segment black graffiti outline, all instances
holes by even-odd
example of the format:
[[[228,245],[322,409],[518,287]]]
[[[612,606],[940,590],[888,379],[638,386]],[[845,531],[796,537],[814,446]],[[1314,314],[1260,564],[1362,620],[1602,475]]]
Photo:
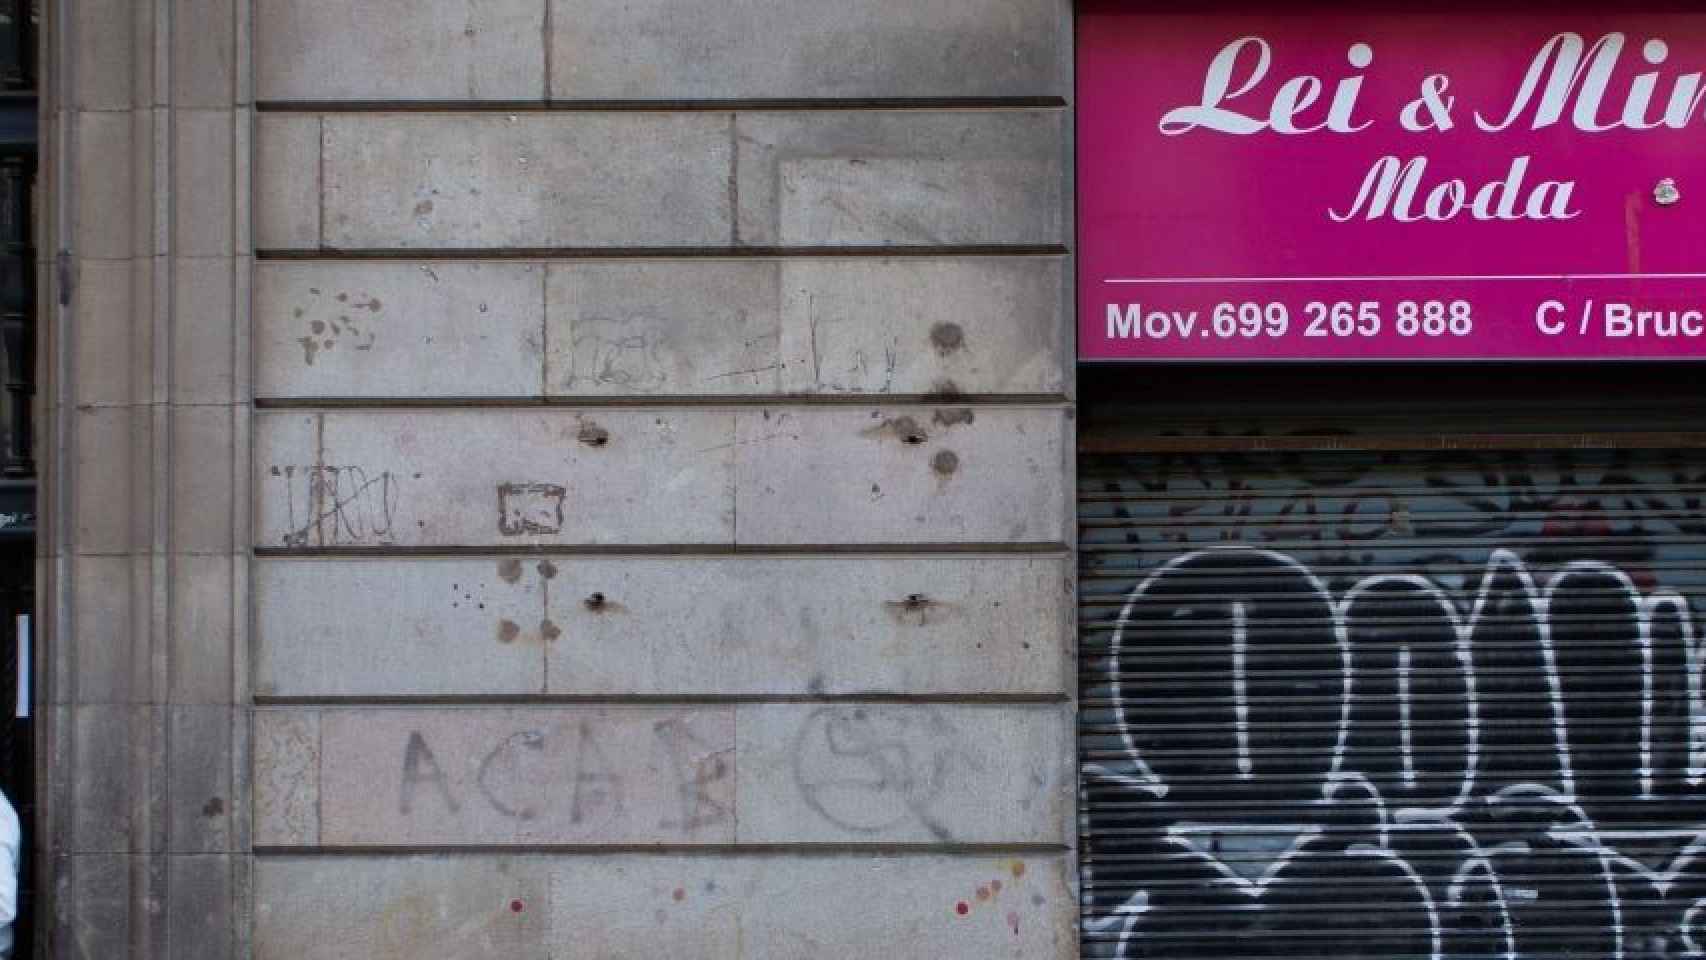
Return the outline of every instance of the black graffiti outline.
[[[1493,550],[1466,615],[1435,582],[1414,574],[1377,574],[1360,580],[1337,598],[1307,567],[1283,553],[1240,545],[1188,551],[1150,572],[1128,596],[1116,623],[1106,674],[1125,771],[1086,761],[1085,778],[1119,786],[1163,802],[1171,787],[1145,759],[1134,738],[1122,683],[1125,629],[1133,623],[1134,606],[1171,572],[1208,555],[1234,553],[1261,558],[1305,579],[1330,606],[1334,644],[1340,652],[1340,721],[1319,804],[1333,804],[1344,785],[1358,782],[1374,799],[1379,825],[1376,843],[1347,846],[1349,855],[1390,857],[1425,891],[1420,875],[1391,848],[1391,836],[1455,830],[1467,853],[1449,880],[1444,906],[1462,906],[1469,882],[1480,876],[1492,891],[1503,932],[1504,954],[1512,960],[1520,956],[1513,907],[1499,883],[1498,859],[1535,855],[1528,843],[1508,842],[1485,849],[1460,822],[1474,798],[1480,766],[1480,736],[1474,639],[1497,581],[1513,577],[1531,612],[1543,665],[1558,771],[1557,784],[1507,784],[1482,799],[1487,807],[1534,805],[1552,809],[1568,822],[1547,828],[1543,838],[1596,861],[1609,913],[1612,960],[1625,957],[1625,933],[1619,880],[1636,876],[1665,899],[1695,865],[1706,863],[1706,829],[1603,831],[1577,800],[1568,717],[1551,623],[1553,604],[1574,577],[1602,577],[1616,583],[1630,601],[1640,662],[1641,690],[1636,771],[1641,799],[1652,799],[1654,783],[1655,620],[1666,614],[1686,666],[1687,742],[1682,778],[1692,788],[1706,780],[1706,712],[1702,707],[1702,649],[1687,598],[1672,590],[1641,591],[1623,570],[1596,560],[1565,562],[1541,585],[1513,550]],[[1353,717],[1350,708],[1357,680],[1348,620],[1358,598],[1392,586],[1409,589],[1433,600],[1451,630],[1466,692],[1465,768],[1455,798],[1446,805],[1397,807],[1389,814],[1374,784],[1358,772],[1343,770]],[[1187,856],[1201,857],[1232,887],[1248,894],[1257,908],[1268,883],[1320,835],[1305,825],[1297,828],[1296,842],[1255,881],[1233,870],[1190,841],[1191,826],[1166,829],[1165,840]],[[1087,933],[1114,935],[1114,957],[1123,958],[1153,906],[1149,890],[1138,889],[1120,903],[1089,908],[1084,924]],[[1654,867],[1617,849],[1618,842],[1663,837],[1688,839],[1666,866]],[[1701,955],[1695,924],[1706,919],[1706,894],[1685,905],[1674,931],[1689,956]],[[1426,900],[1435,960],[1443,958],[1439,910],[1430,894]],[[1234,650],[1239,648],[1244,612],[1234,607],[1231,618]],[[1246,710],[1235,709],[1235,725],[1245,723]],[[1233,679],[1234,700],[1243,695],[1244,686]],[[1242,659],[1233,652],[1233,671],[1241,669]],[[1242,756],[1238,765],[1241,776],[1250,768]]]

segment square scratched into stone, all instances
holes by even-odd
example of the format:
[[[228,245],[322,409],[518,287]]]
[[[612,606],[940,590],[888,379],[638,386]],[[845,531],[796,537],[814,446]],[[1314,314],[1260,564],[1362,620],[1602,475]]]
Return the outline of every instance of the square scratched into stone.
[[[561,530],[563,519],[563,505],[567,489],[560,484],[540,483],[506,483],[498,485],[498,521],[500,535],[509,536],[556,534]]]

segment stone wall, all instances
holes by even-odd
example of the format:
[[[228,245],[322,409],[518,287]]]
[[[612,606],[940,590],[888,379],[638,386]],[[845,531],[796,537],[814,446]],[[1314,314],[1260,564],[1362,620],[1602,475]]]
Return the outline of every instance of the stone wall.
[[[252,0],[161,0],[130,13],[130,44],[88,45],[108,3],[73,5],[72,72],[122,46],[170,80],[85,109],[63,105],[76,228],[112,199],[89,179],[97,161],[131,176],[132,229],[100,247],[68,241],[82,282],[59,321],[52,437],[71,446],[47,490],[63,497],[50,567],[54,789],[74,799],[51,850],[86,856],[57,881],[65,893],[59,956],[97,955],[108,899],[137,956],[375,957],[1075,957],[1073,682],[1070,5],[1062,0]],[[76,156],[96,136],[131,151],[116,162]],[[203,105],[201,74],[221,71],[225,85]]]

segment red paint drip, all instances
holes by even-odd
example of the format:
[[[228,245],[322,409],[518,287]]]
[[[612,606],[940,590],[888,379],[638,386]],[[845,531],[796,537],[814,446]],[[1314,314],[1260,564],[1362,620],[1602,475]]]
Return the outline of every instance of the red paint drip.
[[[684,888],[676,888],[673,892],[672,896],[675,901],[679,902],[684,900],[686,894]]]
[[[510,910],[515,913],[520,913],[524,911],[525,905],[521,899],[513,899],[509,905]]]
[[[970,907],[968,903],[964,901],[957,902],[957,904],[955,909],[957,914],[964,916],[969,913]]]

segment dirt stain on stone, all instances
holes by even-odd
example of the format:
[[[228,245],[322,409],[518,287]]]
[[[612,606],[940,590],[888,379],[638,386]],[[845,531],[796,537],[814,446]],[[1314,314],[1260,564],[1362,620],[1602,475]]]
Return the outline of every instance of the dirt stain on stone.
[[[946,355],[961,349],[964,343],[964,330],[958,323],[945,322],[934,325],[930,333],[930,339],[939,354]]]
[[[931,612],[939,606],[938,602],[923,594],[915,593],[896,601],[887,601],[884,605],[891,618],[904,625],[923,626],[929,622]]]
[[[908,444],[921,444],[928,440],[928,435],[912,416],[902,416],[883,420],[877,425],[861,431],[861,436],[872,436],[891,435]]]
[[[604,446],[609,442],[610,436],[608,430],[594,422],[586,421],[578,430],[577,439],[581,442],[590,446]]]
[[[499,624],[498,631],[498,639],[501,644],[512,644],[520,635],[520,626],[509,619],[502,619]]]

